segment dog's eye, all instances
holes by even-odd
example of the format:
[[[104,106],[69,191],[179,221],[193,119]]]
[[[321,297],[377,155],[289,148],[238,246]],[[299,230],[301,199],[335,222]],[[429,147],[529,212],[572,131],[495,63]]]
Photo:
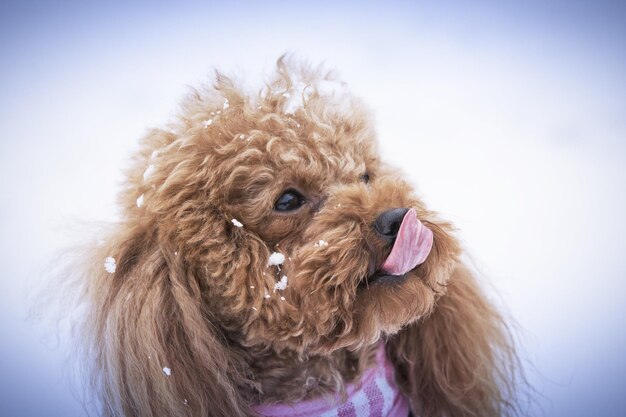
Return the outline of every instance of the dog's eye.
[[[276,201],[274,206],[274,210],[281,212],[293,211],[297,209],[303,205],[305,201],[304,197],[298,192],[294,190],[287,190]]]
[[[367,173],[362,174],[359,179],[363,182],[367,184],[370,180],[370,176],[369,173],[365,172]]]

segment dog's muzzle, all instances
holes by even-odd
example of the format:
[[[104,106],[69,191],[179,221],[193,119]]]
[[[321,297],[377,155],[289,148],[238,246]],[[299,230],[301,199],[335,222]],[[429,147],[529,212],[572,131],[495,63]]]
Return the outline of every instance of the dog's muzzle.
[[[391,251],[377,272],[367,278],[367,283],[390,281],[395,282],[403,280],[406,274],[424,262],[430,253],[433,242],[433,232],[418,219],[415,209],[399,208],[394,208],[381,213],[374,223],[373,227],[380,239],[393,245]]]

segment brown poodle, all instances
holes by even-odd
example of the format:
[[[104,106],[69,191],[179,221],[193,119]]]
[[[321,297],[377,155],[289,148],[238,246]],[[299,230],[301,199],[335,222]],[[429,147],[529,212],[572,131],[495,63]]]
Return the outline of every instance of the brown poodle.
[[[407,182],[379,159],[374,130],[367,109],[327,72],[281,58],[274,76],[258,94],[247,93],[231,79],[218,73],[213,86],[194,91],[184,102],[179,119],[166,130],[152,130],[144,139],[129,174],[121,197],[122,219],[102,242],[89,250],[87,278],[82,282],[82,298],[89,304],[81,335],[95,395],[103,416],[370,416],[495,416],[515,414],[515,377],[518,362],[507,327],[460,261],[461,249],[450,225],[424,206]]]

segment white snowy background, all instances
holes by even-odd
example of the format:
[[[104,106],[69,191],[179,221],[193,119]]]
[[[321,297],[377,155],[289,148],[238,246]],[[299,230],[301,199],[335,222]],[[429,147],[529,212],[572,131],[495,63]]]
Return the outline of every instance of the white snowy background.
[[[0,209],[0,416],[84,416],[67,380],[64,348],[45,341],[50,329],[25,321],[33,289],[41,286],[53,254],[69,242],[75,222],[116,219],[115,197],[129,156],[145,129],[166,123],[189,86],[208,79],[212,66],[244,76],[254,86],[284,51],[334,67],[375,112],[383,155],[407,173],[431,207],[455,222],[468,249],[520,324],[529,378],[541,396],[529,415],[563,416],[626,416],[626,281],[626,7],[618,2],[597,1],[463,2],[334,2],[324,0],[301,5],[294,2],[171,2],[2,2],[0,9]]]

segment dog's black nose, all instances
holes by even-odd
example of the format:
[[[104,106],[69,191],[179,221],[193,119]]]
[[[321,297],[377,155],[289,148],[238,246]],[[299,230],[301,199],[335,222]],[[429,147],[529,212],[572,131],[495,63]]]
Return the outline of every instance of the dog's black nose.
[[[397,237],[398,231],[406,213],[410,210],[406,208],[395,208],[386,211],[379,215],[375,221],[373,226],[379,237],[388,242],[389,243],[393,243]]]

